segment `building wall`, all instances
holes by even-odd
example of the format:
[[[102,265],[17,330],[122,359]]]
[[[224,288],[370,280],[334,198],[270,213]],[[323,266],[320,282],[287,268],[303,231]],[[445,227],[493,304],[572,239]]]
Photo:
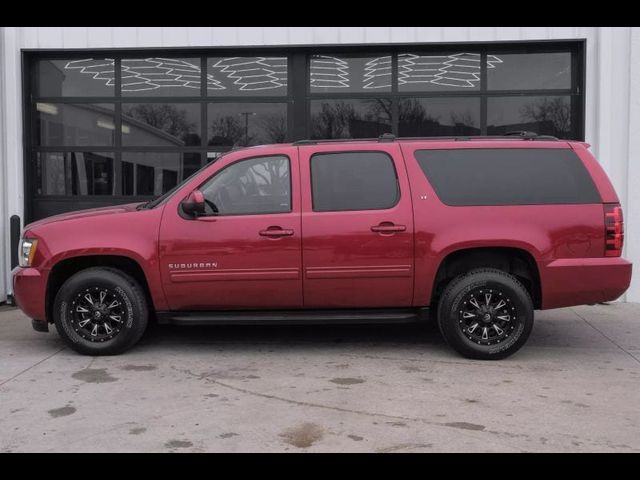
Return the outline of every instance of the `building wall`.
[[[640,161],[631,162],[631,158],[640,158],[640,36],[639,27],[1,27],[0,32],[0,147],[0,224],[3,233],[0,245],[5,261],[0,258],[0,301],[4,300],[10,253],[7,247],[9,241],[8,218],[14,214],[22,215],[24,205],[22,163],[21,73],[20,48],[89,48],[158,47],[365,43],[454,42],[527,40],[587,39],[586,67],[586,140],[614,183],[624,208],[627,232],[625,256],[640,265],[640,195],[640,191],[631,187],[640,181]],[[635,275],[626,299],[630,301],[640,301],[640,275]]]
[[[8,249],[5,244],[8,240],[8,236],[5,232],[8,226],[7,213],[5,206],[6,200],[5,188],[7,178],[6,175],[6,165],[8,161],[6,155],[4,137],[4,119],[5,111],[3,97],[1,94],[4,91],[3,86],[3,75],[0,75],[0,234],[0,302],[5,301],[7,292],[6,281],[8,278],[7,266],[4,256]],[[3,58],[4,54],[4,50],[3,46],[4,42],[2,29],[0,29],[0,69],[4,64]]]

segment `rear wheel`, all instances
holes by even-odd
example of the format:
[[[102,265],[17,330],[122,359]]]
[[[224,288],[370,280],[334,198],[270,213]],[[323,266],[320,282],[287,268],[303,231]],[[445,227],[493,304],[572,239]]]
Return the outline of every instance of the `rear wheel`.
[[[92,268],[76,273],[63,284],[56,296],[53,308],[53,314],[56,327],[60,335],[70,347],[80,353],[90,355],[110,355],[122,353],[130,348],[138,342],[145,330],[148,322],[148,308],[144,293],[139,285],[133,278],[118,270],[107,268]]]
[[[533,324],[533,304],[527,289],[513,276],[497,269],[480,269],[471,271],[452,280],[445,289],[438,304],[438,324],[441,332],[448,344],[465,357],[476,359],[501,359],[509,356],[521,348],[529,337]]]

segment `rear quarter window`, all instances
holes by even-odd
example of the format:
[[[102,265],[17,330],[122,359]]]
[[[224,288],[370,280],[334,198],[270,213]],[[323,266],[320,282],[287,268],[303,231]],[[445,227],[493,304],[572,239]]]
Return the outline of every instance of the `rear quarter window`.
[[[567,149],[474,149],[418,150],[415,154],[416,160],[442,202],[452,206],[510,205],[551,204],[576,204],[601,203],[601,198],[587,170],[573,150]]]

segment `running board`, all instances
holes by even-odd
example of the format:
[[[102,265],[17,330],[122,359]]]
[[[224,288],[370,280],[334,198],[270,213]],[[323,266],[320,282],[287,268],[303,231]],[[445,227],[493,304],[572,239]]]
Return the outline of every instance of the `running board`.
[[[251,311],[185,312],[157,312],[158,324],[189,325],[253,325],[276,324],[296,324],[300,325],[317,324],[334,324],[415,323],[426,319],[428,308],[418,309],[370,309],[318,310],[264,311]]]

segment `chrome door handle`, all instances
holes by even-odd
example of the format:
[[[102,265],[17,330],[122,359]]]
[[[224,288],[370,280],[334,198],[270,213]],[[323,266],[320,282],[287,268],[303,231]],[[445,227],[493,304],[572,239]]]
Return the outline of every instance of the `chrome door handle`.
[[[406,231],[406,226],[402,225],[396,225],[390,222],[384,222],[376,226],[372,226],[371,229],[372,232],[386,234]]]
[[[259,231],[259,235],[262,236],[272,238],[278,238],[288,236],[292,236],[295,232],[291,229],[283,229],[279,227],[270,227],[266,229]]]

